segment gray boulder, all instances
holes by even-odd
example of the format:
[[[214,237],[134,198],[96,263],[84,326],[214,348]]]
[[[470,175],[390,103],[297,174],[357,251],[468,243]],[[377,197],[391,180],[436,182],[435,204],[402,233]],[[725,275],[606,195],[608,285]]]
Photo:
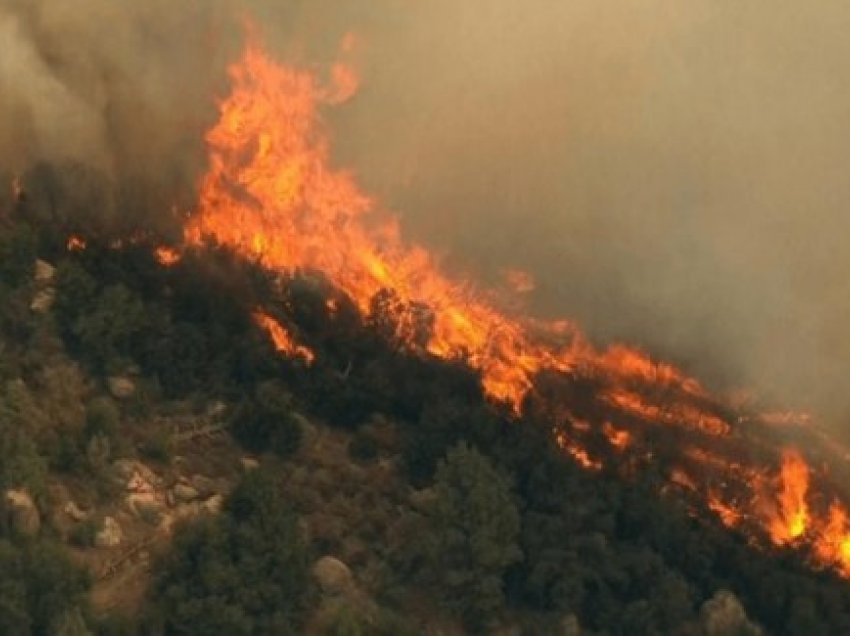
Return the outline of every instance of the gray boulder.
[[[44,284],[54,281],[56,268],[49,263],[38,258],[35,263],[35,267],[34,278],[37,283]]]
[[[136,385],[130,378],[122,376],[111,376],[107,381],[109,390],[114,398],[124,400],[128,399],[134,395],[136,390]]]
[[[703,603],[700,610],[701,623],[707,636],[725,636],[729,634],[734,634],[742,636],[760,636],[763,632],[761,628],[750,621],[740,601],[732,592],[725,590],[718,590],[712,598]]]
[[[316,581],[323,593],[332,596],[340,595],[352,590],[354,586],[354,582],[352,573],[348,566],[340,560],[331,556],[325,556],[316,561],[311,570],[314,580]]]
[[[55,290],[52,288],[46,288],[36,292],[30,305],[30,308],[32,312],[43,314],[47,313],[52,307],[55,300]]]
[[[215,494],[221,490],[219,484],[213,479],[200,475],[194,475],[188,480],[192,487],[197,491],[199,497],[205,499]]]
[[[108,516],[104,518],[102,528],[95,534],[95,546],[99,548],[110,548],[120,545],[123,537],[123,532],[120,525],[113,517]]]
[[[41,521],[39,512],[29,492],[25,490],[15,490],[13,489],[6,492],[6,501],[11,519],[12,527],[20,534],[26,536],[33,536],[37,535],[40,529]]]
[[[181,503],[187,503],[195,500],[199,498],[199,493],[197,489],[190,485],[183,483],[177,483],[172,490],[175,501]]]
[[[243,470],[247,472],[251,470],[257,469],[260,465],[257,459],[245,456],[241,458],[240,462]]]
[[[220,513],[223,508],[224,502],[224,496],[221,494],[216,494],[204,501],[201,505],[201,509],[206,513],[215,515]]]
[[[79,522],[84,521],[88,517],[88,513],[80,508],[75,502],[69,500],[63,508],[64,513],[74,522]]]

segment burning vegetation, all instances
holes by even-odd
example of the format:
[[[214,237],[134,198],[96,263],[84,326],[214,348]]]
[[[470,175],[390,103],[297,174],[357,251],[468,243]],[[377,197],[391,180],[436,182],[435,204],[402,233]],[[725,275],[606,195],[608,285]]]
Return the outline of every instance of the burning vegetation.
[[[356,74],[340,62],[326,86],[315,73],[275,63],[253,39],[239,62],[230,67],[233,92],[220,103],[220,119],[207,135],[210,168],[202,181],[198,208],[184,229],[187,242],[195,246],[210,238],[275,272],[318,271],[351,299],[364,317],[375,312],[377,298],[390,313],[393,339],[407,349],[462,363],[479,372],[486,395],[519,415],[527,404],[541,401],[537,382],[542,373],[561,375],[566,383],[580,378],[596,385],[598,400],[577,419],[567,399],[549,394],[544,408],[558,424],[554,436],[559,446],[585,468],[598,471],[604,464],[582,440],[600,431],[613,449],[635,458],[651,455],[649,438],[659,429],[694,446],[691,453],[683,452],[669,478],[701,507],[716,513],[723,524],[748,534],[753,542],[806,546],[814,563],[850,575],[850,527],[840,495],[824,474],[810,468],[800,451],[786,448],[764,428],[777,422],[774,414],[746,417],[707,392],[698,381],[668,363],[655,361],[639,350],[620,345],[597,351],[571,322],[544,323],[508,315],[481,297],[469,283],[448,278],[425,248],[404,242],[397,221],[360,189],[352,173],[332,167],[330,144],[320,110],[349,98],[356,90]],[[313,359],[303,347],[294,345],[279,323],[257,314],[282,353]],[[509,281],[519,293],[534,285],[520,272],[510,272]],[[813,510],[808,501],[828,499],[827,510]]]
[[[38,220],[26,201],[27,181],[16,177],[11,190],[27,250],[0,249],[0,266],[15,265],[0,291],[11,299],[0,310],[3,333],[41,333],[18,324],[36,253],[59,260],[51,303],[57,330],[68,351],[101,381],[116,368],[135,368],[167,399],[186,400],[205,393],[234,399],[229,429],[244,450],[292,459],[306,431],[296,407],[353,435],[349,451],[363,462],[384,451],[388,465],[404,466],[398,492],[435,484],[442,502],[429,510],[427,487],[401,524],[363,524],[390,564],[405,578],[449,594],[474,633],[506,602],[549,614],[569,610],[598,631],[665,632],[693,620],[696,603],[729,586],[759,610],[759,618],[774,628],[791,615],[789,633],[805,632],[814,612],[754,586],[778,571],[783,591],[810,584],[819,607],[830,609],[830,626],[850,617],[850,574],[850,518],[835,462],[845,451],[802,414],[757,412],[713,394],[682,370],[628,345],[595,346],[569,321],[544,322],[516,314],[466,281],[449,278],[426,248],[404,242],[398,221],[359,187],[352,173],[334,168],[322,109],[343,103],[357,93],[357,74],[342,61],[327,76],[276,63],[254,39],[230,70],[233,92],[219,103],[219,120],[205,136],[210,156],[197,205],[174,241],[140,228],[113,233],[59,223],[54,209]],[[473,524],[463,532],[491,539],[491,526],[499,526],[498,551],[474,563],[451,552],[455,539],[445,529],[456,521]],[[203,578],[191,551],[217,535],[193,534],[165,569],[172,592]],[[195,599],[153,589],[152,598],[164,631],[197,621]],[[535,281],[523,272],[507,270],[505,283],[516,295],[531,292]],[[51,466],[64,460],[65,449],[50,439],[37,449]],[[300,624],[304,591],[287,588],[293,624]],[[470,523],[467,502],[480,487],[488,494]],[[287,516],[285,536],[261,536],[272,545],[295,537],[294,520]],[[439,578],[455,568],[484,589]],[[84,455],[91,441],[83,429],[68,444]],[[374,420],[395,419],[398,430],[381,438]],[[366,496],[399,509],[380,485]],[[343,551],[342,538],[319,537],[318,543]],[[218,533],[242,533],[243,526],[226,520]],[[208,602],[220,603],[214,584],[203,592]],[[423,549],[418,534],[440,540]],[[21,375],[32,364],[19,350]],[[651,617],[643,590],[653,590]],[[354,39],[346,38],[340,52],[350,52]],[[271,601],[270,618],[280,619]]]

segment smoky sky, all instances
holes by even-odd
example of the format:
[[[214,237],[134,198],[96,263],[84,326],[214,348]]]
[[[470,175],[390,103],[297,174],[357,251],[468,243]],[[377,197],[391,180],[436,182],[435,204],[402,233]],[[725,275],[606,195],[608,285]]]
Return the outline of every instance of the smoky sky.
[[[677,362],[719,388],[754,386],[776,404],[815,409],[839,427],[850,413],[845,381],[850,375],[850,296],[845,281],[850,263],[847,167],[850,163],[850,4],[836,0],[808,3],[785,0],[534,0],[522,3],[503,0],[377,0],[121,2],[114,0],[1,0],[0,17],[0,168],[20,171],[33,161],[71,158],[95,164],[118,179],[134,178],[161,190],[190,187],[203,165],[202,133],[215,117],[214,97],[226,91],[225,65],[238,49],[243,15],[254,15],[276,55],[319,67],[331,61],[345,32],[356,32],[362,87],[356,99],[328,113],[336,164],[355,170],[363,185],[402,217],[406,235],[443,255],[445,266],[495,284],[504,267],[527,269],[539,283],[526,302],[537,315],[574,317],[596,341],[626,340]]]

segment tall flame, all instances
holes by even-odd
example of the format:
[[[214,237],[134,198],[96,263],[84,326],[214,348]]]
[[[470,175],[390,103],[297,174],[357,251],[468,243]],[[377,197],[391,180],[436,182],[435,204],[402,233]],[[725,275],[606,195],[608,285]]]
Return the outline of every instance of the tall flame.
[[[809,468],[802,456],[795,449],[789,449],[784,452],[780,474],[780,485],[777,511],[769,517],[769,531],[774,542],[778,544],[783,544],[801,537],[806,530],[809,522],[809,513],[806,497],[809,487]]]
[[[600,352],[591,346],[574,324],[564,321],[545,323],[511,317],[477,294],[470,285],[447,278],[424,247],[404,243],[396,218],[380,212],[374,199],[360,189],[351,173],[332,167],[329,140],[320,113],[321,108],[341,103],[356,94],[357,74],[343,62],[333,66],[326,85],[314,73],[281,65],[269,58],[256,41],[249,41],[242,59],[229,68],[233,92],[220,103],[220,119],[205,136],[209,149],[209,169],[201,181],[198,208],[185,227],[186,242],[200,245],[208,236],[272,270],[317,269],[351,298],[365,317],[374,311],[376,303],[392,308],[398,341],[411,350],[447,359],[461,359],[480,373],[485,394],[519,413],[541,372],[571,373],[598,387],[596,407],[605,414],[601,417],[554,408],[554,441],[581,465],[596,471],[604,466],[582,441],[595,430],[618,453],[628,453],[648,427],[674,428],[690,441],[681,450],[681,464],[670,475],[671,483],[698,499],[724,523],[782,546],[804,537],[812,541],[812,557],[819,565],[835,567],[850,577],[850,527],[847,510],[837,498],[828,511],[813,510],[808,497],[814,473],[796,450],[785,451],[777,479],[756,460],[732,459],[751,456],[740,450],[753,439],[749,431],[768,422],[739,415],[734,426],[729,421],[730,406],[710,396],[700,383],[670,364],[655,361],[641,351],[618,344]],[[260,311],[254,317],[280,351],[312,360],[312,351],[296,344],[283,325]],[[520,292],[530,289],[531,280],[513,274],[513,285]],[[169,265],[173,254],[163,252],[161,261]],[[771,446],[764,457],[778,454]],[[652,458],[652,451],[643,451],[642,458]]]
[[[185,230],[188,241],[199,242],[208,234],[276,269],[310,268],[320,270],[352,297],[364,314],[369,312],[371,299],[382,290],[391,289],[404,308],[426,305],[435,318],[427,348],[432,354],[447,358],[463,358],[482,373],[484,389],[495,399],[506,401],[518,410],[535,374],[545,368],[568,370],[576,363],[576,343],[554,351],[533,343],[520,323],[507,318],[476,297],[472,290],[443,276],[425,248],[404,245],[396,220],[390,217],[378,218],[373,200],[359,189],[350,173],[330,168],[328,141],[317,108],[337,102],[351,91],[353,73],[336,67],[330,88],[322,87],[313,74],[282,66],[269,59],[255,43],[250,43],[241,62],[229,68],[234,92],[220,104],[221,118],[206,136],[210,149],[210,168],[201,184],[199,209]]]

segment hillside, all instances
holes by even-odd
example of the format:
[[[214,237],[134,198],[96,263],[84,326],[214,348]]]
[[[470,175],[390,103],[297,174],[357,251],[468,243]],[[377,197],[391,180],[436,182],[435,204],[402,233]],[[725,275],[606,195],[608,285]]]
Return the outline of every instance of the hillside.
[[[84,229],[73,215],[72,194],[45,206],[43,172],[26,176],[22,192],[4,204],[0,234],[2,383],[0,483],[4,490],[0,550],[0,632],[11,634],[278,634],[461,634],[842,633],[850,629],[850,586],[836,574],[810,566],[803,550],[760,546],[694,507],[687,488],[670,486],[671,461],[657,437],[654,464],[640,465],[600,442],[593,448],[603,467],[590,471],[552,435],[551,413],[529,402],[521,415],[485,397],[480,375],[461,360],[445,360],[402,346],[385,301],[363,318],[354,303],[317,272],[277,275],[210,243],[185,250],[177,260],[163,258],[164,236],[109,224],[91,208]],[[596,386],[578,381],[570,387],[574,404],[591,404]],[[265,316],[303,349],[288,351],[257,316]]]

